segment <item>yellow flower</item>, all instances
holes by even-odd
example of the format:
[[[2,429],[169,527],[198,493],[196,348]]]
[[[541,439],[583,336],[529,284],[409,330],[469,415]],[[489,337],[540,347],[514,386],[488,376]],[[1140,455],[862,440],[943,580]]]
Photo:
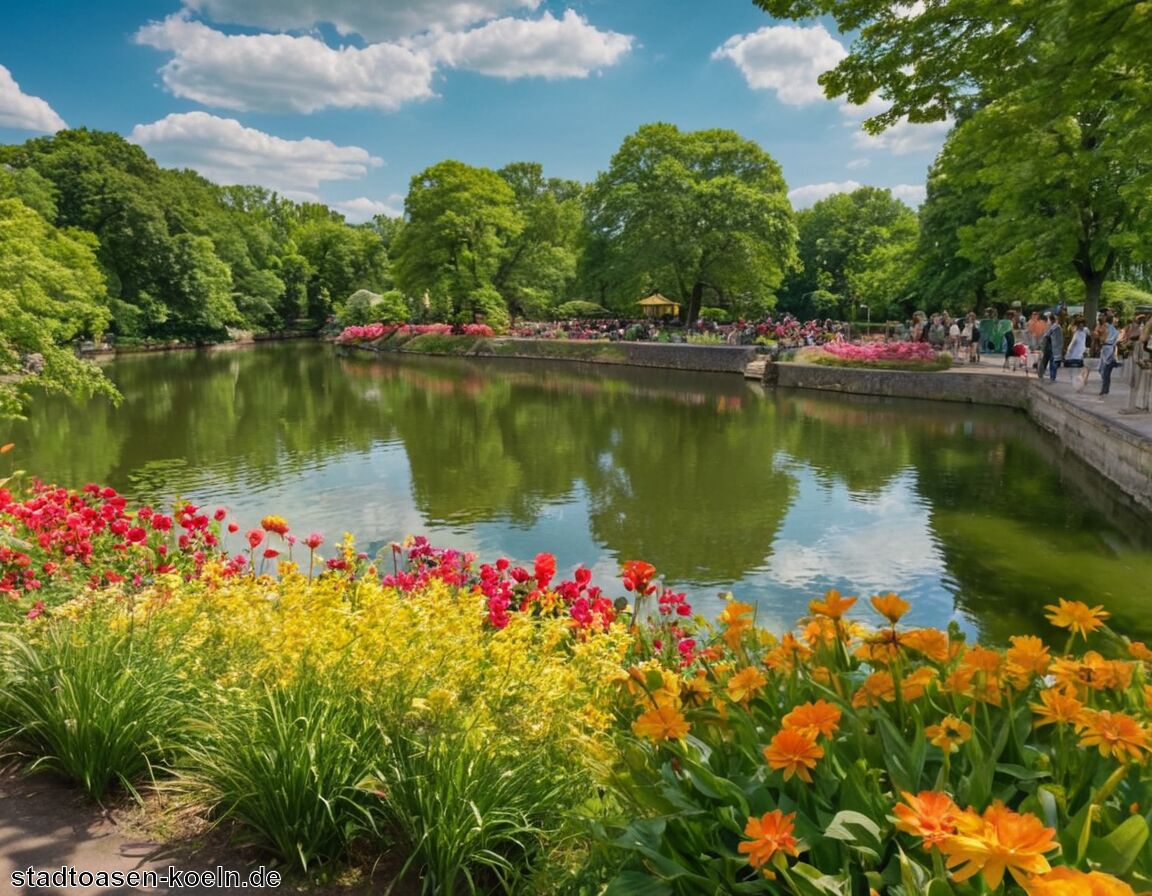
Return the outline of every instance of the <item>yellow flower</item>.
[[[1042,676],[1047,673],[1049,662],[1049,649],[1037,636],[1011,636],[1010,641],[1011,645],[1006,652],[1008,663],[1027,674]]]
[[[838,726],[841,716],[841,709],[820,699],[814,702],[808,702],[797,706],[783,717],[782,723],[785,728],[790,728],[814,735],[818,734],[831,738]]]
[[[752,619],[755,609],[752,605],[733,600],[729,600],[716,620],[724,629],[722,637],[729,649],[734,651],[738,649],[745,633],[752,627]]]
[[[834,619],[840,619],[857,601],[857,597],[842,597],[837,590],[833,589],[826,592],[824,601],[811,601],[808,607],[811,613]]]
[[[901,792],[906,804],[899,804],[893,809],[896,820],[896,829],[921,838],[922,848],[931,849],[956,831],[956,820],[961,811],[947,794],[936,791],[923,791],[915,796],[908,792]]]
[[[698,707],[704,705],[711,699],[712,693],[711,686],[703,673],[685,681],[682,685],[680,697],[684,707]]]
[[[813,733],[786,728],[776,734],[768,747],[764,748],[764,755],[771,768],[783,771],[785,781],[795,775],[808,784],[813,781],[809,770],[815,768],[818,761],[824,754],[823,748],[817,745]]]
[[[1108,618],[1110,614],[1103,610],[1102,604],[1091,608],[1079,601],[1070,601],[1060,598],[1057,605],[1046,605],[1045,609],[1052,611],[1046,618],[1055,626],[1065,628],[1086,638],[1088,633],[1102,627],[1104,619]]]
[[[663,740],[680,739],[686,736],[691,728],[682,713],[676,707],[658,706],[642,714],[632,723],[632,730],[636,736],[646,738],[658,742]]]
[[[910,604],[893,593],[888,593],[882,596],[875,596],[871,598],[871,603],[874,608],[891,623],[895,625],[910,608]]]
[[[756,667],[749,666],[742,669],[730,678],[726,686],[727,693],[732,700],[738,702],[747,702],[762,688],[767,684],[767,677]]]
[[[1040,819],[1032,815],[1016,813],[997,800],[980,816],[970,809],[959,813],[956,820],[957,832],[941,841],[939,845],[942,853],[947,857],[947,867],[959,869],[952,874],[954,880],[961,882],[981,873],[989,889],[999,888],[1006,870],[1019,882],[1026,880],[1028,875],[1045,874],[1051,869],[1044,854],[1060,848],[1054,837],[1056,830],[1044,826]]]
[[[1126,714],[1104,710],[1098,711],[1086,710],[1081,712],[1076,722],[1077,729],[1081,732],[1080,745],[1084,747],[1097,747],[1102,756],[1111,757],[1120,762],[1139,761],[1148,747],[1148,733],[1139,721]]]
[[[752,839],[740,842],[737,847],[739,853],[748,854],[748,862],[753,868],[762,869],[765,877],[772,879],[776,876],[767,866],[777,854],[796,856],[798,843],[793,834],[795,813],[784,814],[781,810],[777,809],[765,814],[760,818],[749,818],[745,830],[745,836]]]
[[[1066,867],[1058,867],[1041,876],[1031,877],[1021,883],[1028,896],[1137,896],[1131,886],[1112,876],[1098,871],[1084,872]]]
[[[939,724],[926,727],[925,734],[930,742],[946,752],[955,752],[959,749],[959,745],[969,740],[972,735],[972,729],[970,725],[953,715],[947,715]]]
[[[927,686],[937,678],[937,671],[929,667],[920,667],[902,679],[901,684],[901,694],[905,701],[917,700],[925,694]]]
[[[1060,688],[1049,688],[1039,693],[1040,703],[1030,704],[1029,707],[1037,717],[1033,724],[1037,728],[1051,724],[1072,724],[1076,722],[1083,709],[1083,703],[1067,690]]]

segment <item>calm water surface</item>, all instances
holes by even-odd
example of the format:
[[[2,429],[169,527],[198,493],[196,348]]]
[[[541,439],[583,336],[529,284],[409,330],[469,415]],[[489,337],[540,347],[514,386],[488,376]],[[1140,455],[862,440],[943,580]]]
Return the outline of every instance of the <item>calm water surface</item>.
[[[538,551],[553,551],[564,573],[583,563],[611,593],[622,593],[614,577],[624,559],[645,558],[707,613],[717,609],[721,589],[758,604],[761,622],[785,629],[828,587],[864,596],[893,589],[913,603],[912,623],[944,625],[951,621],[994,642],[1020,632],[1049,633],[1042,607],[1059,596],[1105,603],[1119,630],[1152,638],[1147,586],[1152,580],[1152,523],[1113,507],[1107,484],[1061,454],[1058,445],[1016,412],[919,402],[831,398],[804,392],[767,393],[737,377],[574,365],[393,357],[340,357],[327,345],[291,343],[231,351],[128,356],[107,366],[126,399],[122,405],[41,398],[27,422],[0,424],[0,442],[16,441],[20,466],[60,484],[106,483],[150,503],[169,504],[177,495],[209,507],[226,506],[245,528],[272,512],[286,516],[295,532],[322,531],[331,543],[347,530],[371,553],[409,534],[426,534],[437,544],[530,562]]]

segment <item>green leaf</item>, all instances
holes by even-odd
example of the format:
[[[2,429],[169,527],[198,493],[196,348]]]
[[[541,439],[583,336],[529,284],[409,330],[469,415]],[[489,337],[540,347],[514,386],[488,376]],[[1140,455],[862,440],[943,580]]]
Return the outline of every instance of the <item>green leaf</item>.
[[[644,872],[636,871],[625,871],[616,876],[608,885],[603,896],[670,896],[674,893],[673,889],[661,881]]]
[[[883,850],[883,846],[880,827],[871,819],[859,813],[845,810],[837,813],[824,832],[825,837],[845,842],[870,859],[878,861]]]
[[[1091,840],[1087,852],[1087,858],[1103,872],[1117,876],[1124,876],[1132,867],[1149,838],[1148,822],[1141,816],[1132,815],[1105,837]]]

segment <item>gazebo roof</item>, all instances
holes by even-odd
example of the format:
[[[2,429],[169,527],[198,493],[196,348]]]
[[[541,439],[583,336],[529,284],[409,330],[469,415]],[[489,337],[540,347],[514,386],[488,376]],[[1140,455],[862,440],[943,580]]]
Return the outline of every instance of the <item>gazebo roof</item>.
[[[679,303],[669,299],[657,293],[638,301],[636,304],[646,307],[666,307],[670,306],[679,308]]]

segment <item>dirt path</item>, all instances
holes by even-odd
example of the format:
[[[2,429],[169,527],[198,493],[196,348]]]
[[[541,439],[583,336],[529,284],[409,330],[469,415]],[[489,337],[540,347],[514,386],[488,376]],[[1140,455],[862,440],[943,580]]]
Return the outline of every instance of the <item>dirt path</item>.
[[[385,891],[386,883],[369,881],[345,886],[313,887],[289,880],[271,887],[266,861],[196,832],[164,841],[137,834],[141,813],[130,803],[107,812],[85,800],[81,794],[44,775],[28,777],[10,768],[0,770],[0,894],[17,896],[218,896],[222,894],[308,894],[312,896],[364,896]],[[225,872],[235,873],[240,885],[212,881],[199,875]],[[154,880],[144,879],[144,872],[155,872]],[[28,868],[37,871],[37,877],[28,879]],[[172,868],[178,872],[175,880],[168,882]],[[102,881],[94,876],[101,871],[108,876]],[[74,878],[64,877],[74,870]]]

